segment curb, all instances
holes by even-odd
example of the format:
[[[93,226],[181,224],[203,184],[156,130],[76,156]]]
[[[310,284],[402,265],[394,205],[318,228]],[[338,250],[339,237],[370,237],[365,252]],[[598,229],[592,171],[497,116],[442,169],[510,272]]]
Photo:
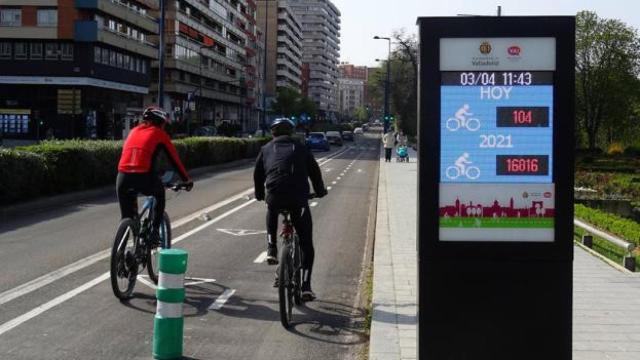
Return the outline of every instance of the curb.
[[[115,178],[112,185],[92,189],[73,192],[41,198],[0,208],[0,218],[4,220],[14,217],[22,216],[29,213],[42,212],[51,209],[80,204],[87,201],[110,196],[115,200],[116,199],[115,190]],[[190,170],[189,173],[194,179],[205,175],[233,168],[239,168],[253,163],[255,158],[246,158],[225,163],[197,168]]]

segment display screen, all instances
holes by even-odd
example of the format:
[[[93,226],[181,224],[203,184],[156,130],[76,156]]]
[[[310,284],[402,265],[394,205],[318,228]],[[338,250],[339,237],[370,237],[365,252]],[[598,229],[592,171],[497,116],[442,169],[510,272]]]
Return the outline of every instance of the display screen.
[[[534,53],[527,61],[531,70],[478,71],[477,67],[503,66],[509,61],[515,70],[526,50],[525,45],[518,45],[519,39],[500,39],[500,46],[504,46],[504,58],[493,54],[498,45],[478,38],[477,49],[467,50],[478,52],[469,56],[470,71],[441,71],[440,93],[441,97],[440,110],[440,241],[554,241],[553,129],[554,71],[534,71],[537,60]],[[555,42],[546,43],[542,40],[537,46],[544,48],[552,46],[555,52]],[[455,59],[452,50],[444,49],[447,58]],[[540,63],[548,67],[547,59],[540,59]],[[441,70],[452,68],[441,64]]]

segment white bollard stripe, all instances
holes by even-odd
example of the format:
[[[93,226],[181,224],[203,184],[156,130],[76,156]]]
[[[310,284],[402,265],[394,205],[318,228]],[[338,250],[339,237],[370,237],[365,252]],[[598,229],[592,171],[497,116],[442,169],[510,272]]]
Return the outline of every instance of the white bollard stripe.
[[[179,289],[184,287],[184,274],[169,274],[161,272],[159,274],[159,279],[158,286],[162,288],[169,289]]]
[[[157,306],[156,316],[160,318],[179,318],[183,317],[183,303],[169,303],[158,301]]]

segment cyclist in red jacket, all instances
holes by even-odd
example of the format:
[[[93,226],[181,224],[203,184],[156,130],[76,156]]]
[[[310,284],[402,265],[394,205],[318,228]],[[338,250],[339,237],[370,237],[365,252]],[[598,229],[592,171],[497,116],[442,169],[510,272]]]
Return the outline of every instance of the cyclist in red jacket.
[[[118,167],[118,172],[116,184],[117,192],[122,218],[133,218],[136,214],[137,204],[136,193],[141,193],[147,196],[154,196],[156,200],[153,223],[153,236],[159,240],[158,233],[165,207],[165,191],[164,186],[156,170],[155,162],[160,152],[165,151],[173,165],[178,171],[182,180],[186,183],[186,190],[191,191],[193,183],[180,159],[176,150],[164,128],[169,119],[168,114],[158,107],[150,106],[143,111],[143,122],[132,130],[124,144]]]

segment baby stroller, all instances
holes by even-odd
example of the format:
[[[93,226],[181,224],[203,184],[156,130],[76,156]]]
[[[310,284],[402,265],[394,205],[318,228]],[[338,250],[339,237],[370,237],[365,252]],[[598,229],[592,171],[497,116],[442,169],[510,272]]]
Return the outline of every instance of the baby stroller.
[[[399,162],[409,162],[409,157],[408,150],[406,146],[398,146],[396,150],[396,154],[397,154],[396,160]]]

